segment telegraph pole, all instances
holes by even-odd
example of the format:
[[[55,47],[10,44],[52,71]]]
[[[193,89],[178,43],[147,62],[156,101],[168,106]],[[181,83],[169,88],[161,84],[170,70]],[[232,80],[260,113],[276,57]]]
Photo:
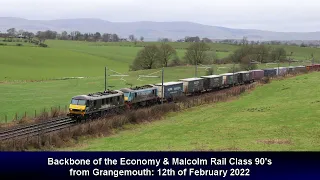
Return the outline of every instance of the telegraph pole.
[[[163,87],[164,79],[164,67],[162,67],[162,87],[161,100],[162,105],[163,105],[164,91],[164,85]]]
[[[107,89],[107,67],[105,67],[105,92]]]
[[[277,73],[278,77],[280,74],[279,70],[279,66],[280,60],[278,60],[278,75]]]
[[[197,77],[197,60],[195,63],[195,77]]]
[[[235,69],[235,62],[233,62],[233,86],[234,88],[235,80],[234,74],[235,72],[234,73]]]

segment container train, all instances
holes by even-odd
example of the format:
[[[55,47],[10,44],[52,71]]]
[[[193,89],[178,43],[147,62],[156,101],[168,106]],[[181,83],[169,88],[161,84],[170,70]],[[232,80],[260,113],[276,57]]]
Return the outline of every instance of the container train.
[[[191,78],[181,79],[175,82],[164,82],[162,88],[162,83],[146,85],[144,86],[132,88],[125,88],[118,90],[111,90],[85,95],[81,95],[73,97],[69,106],[69,112],[68,114],[71,118],[80,120],[101,117],[111,112],[115,112],[127,109],[135,108],[157,104],[163,102],[173,102],[177,97],[186,96],[190,96],[201,93],[226,88],[233,86],[251,83],[260,80],[264,77],[282,76],[286,74],[301,73],[314,70],[320,70],[320,64],[316,64],[311,66],[296,66],[273,68],[262,69],[247,71],[243,71],[232,73],[228,73],[217,75],[202,76],[199,78]]]

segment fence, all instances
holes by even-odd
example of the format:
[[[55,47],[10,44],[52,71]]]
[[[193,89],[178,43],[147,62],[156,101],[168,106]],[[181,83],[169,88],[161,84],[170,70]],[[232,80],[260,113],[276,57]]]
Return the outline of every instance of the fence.
[[[10,124],[20,124],[25,122],[36,121],[41,121],[49,119],[47,118],[52,118],[56,117],[65,116],[68,110],[68,105],[64,105],[66,106],[60,106],[48,108],[44,108],[41,110],[27,111],[23,111],[14,113],[14,115],[9,115],[11,116],[5,115],[1,117],[0,118],[0,127],[4,126],[8,126]]]

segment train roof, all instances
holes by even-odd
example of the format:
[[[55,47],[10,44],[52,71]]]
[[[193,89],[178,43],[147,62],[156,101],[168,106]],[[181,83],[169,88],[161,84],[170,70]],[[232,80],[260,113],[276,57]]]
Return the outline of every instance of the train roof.
[[[203,78],[210,78],[221,77],[221,75],[210,75],[206,76],[200,76]]]
[[[276,70],[273,68],[264,68],[266,69],[262,69],[265,70]]]
[[[141,86],[137,87],[139,86],[132,88],[123,88],[119,90],[123,92],[126,93],[131,92],[142,91],[146,89],[152,89],[156,88],[151,85],[143,85],[145,86]]]
[[[183,79],[179,79],[179,81],[189,81],[202,80],[204,78],[187,78]]]
[[[240,72],[236,72],[239,73],[251,73],[248,71],[238,71]]]
[[[239,72],[235,72],[233,73],[225,73],[220,75],[230,75],[237,74]]]
[[[256,71],[264,71],[261,69],[256,69],[254,70],[249,70],[253,72]]]
[[[173,85],[182,84],[182,82],[166,82],[164,83],[163,84],[165,86]],[[162,84],[163,83],[159,83],[155,84],[155,86],[162,86]]]
[[[118,96],[123,94],[123,92],[116,90],[113,91],[101,92],[92,93],[87,95],[80,95],[72,97],[73,99],[84,100],[95,100],[107,98],[114,97]]]

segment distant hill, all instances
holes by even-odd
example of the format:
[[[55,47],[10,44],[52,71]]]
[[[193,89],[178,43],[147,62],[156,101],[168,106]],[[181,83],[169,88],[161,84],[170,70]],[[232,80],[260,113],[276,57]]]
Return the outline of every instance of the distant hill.
[[[151,22],[147,21],[135,22],[111,22],[99,19],[82,18],[76,19],[43,20],[29,20],[20,18],[8,17],[0,17],[0,31],[4,32],[8,29],[13,27],[18,30],[21,29],[35,32],[39,30],[53,30],[58,32],[67,31],[69,32],[78,30],[83,33],[87,32],[95,33],[93,32],[108,33],[115,33],[123,37],[127,37],[131,34],[133,34],[137,37],[144,36],[146,41],[156,40],[159,38],[168,38],[174,40],[180,39],[186,36],[193,36],[206,37],[212,39],[240,39],[244,36],[248,37],[249,40],[258,40],[262,41],[277,40],[283,41],[298,40],[320,40],[320,32],[277,32],[248,29],[234,29],[216,26],[212,26],[189,22]]]

